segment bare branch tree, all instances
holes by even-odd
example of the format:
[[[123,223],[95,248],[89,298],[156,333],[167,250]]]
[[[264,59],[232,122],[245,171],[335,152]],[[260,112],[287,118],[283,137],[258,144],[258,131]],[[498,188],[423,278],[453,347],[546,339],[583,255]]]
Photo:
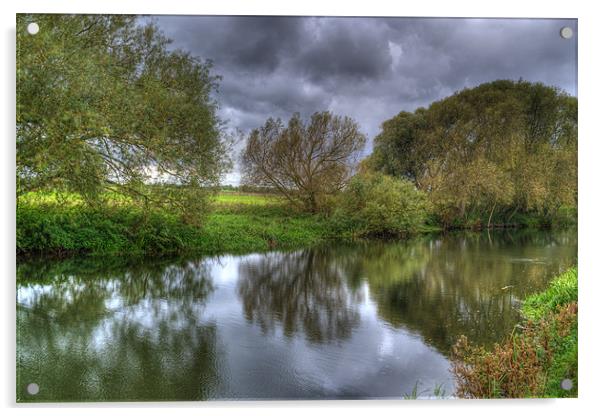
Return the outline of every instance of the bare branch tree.
[[[291,202],[299,205],[311,212],[316,212],[322,208],[326,198],[341,190],[352,175],[357,166],[361,152],[365,145],[366,138],[359,130],[357,123],[351,118],[338,116],[327,111],[314,113],[308,123],[304,122],[298,113],[294,114],[285,127],[280,120],[268,119],[262,127],[252,131],[248,138],[246,148],[242,156],[243,180],[245,184],[274,187]]]

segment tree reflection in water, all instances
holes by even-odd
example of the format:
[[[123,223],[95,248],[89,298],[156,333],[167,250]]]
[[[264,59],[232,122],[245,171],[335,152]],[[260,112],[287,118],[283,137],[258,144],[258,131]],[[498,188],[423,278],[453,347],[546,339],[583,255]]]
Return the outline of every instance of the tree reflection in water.
[[[444,354],[448,354],[458,337],[463,334],[478,344],[490,345],[511,331],[519,318],[518,305],[527,294],[544,288],[548,280],[560,271],[575,263],[577,252],[576,237],[573,232],[540,233],[531,231],[507,232],[491,233],[461,233],[439,236],[423,237],[400,243],[364,244],[338,250],[339,263],[345,264],[345,271],[355,286],[363,277],[369,286],[371,299],[376,303],[379,316],[394,327],[403,327],[415,331]]]
[[[168,265],[155,262],[109,266],[87,259],[83,265],[80,261],[55,263],[30,262],[18,268],[17,332],[19,336],[17,354],[19,400],[85,401],[91,400],[199,400],[212,396],[217,383],[215,340],[216,330],[214,323],[203,321],[204,301],[214,289],[202,263],[179,263]],[[40,392],[36,397],[27,396],[24,386],[35,381],[40,387]]]
[[[349,290],[344,273],[331,258],[330,249],[316,248],[290,253],[271,253],[256,259],[248,259],[241,262],[239,269],[238,292],[241,298],[246,319],[259,325],[264,332],[273,331],[278,323],[287,337],[301,332],[308,340],[318,343],[347,339],[353,330],[359,323],[358,303],[362,302],[362,293]]]
[[[462,233],[418,238],[403,242],[369,242],[318,248],[291,253],[275,253],[248,259],[240,264],[238,290],[247,320],[257,324],[266,332],[273,331],[279,324],[288,337],[300,332],[311,341],[322,342],[346,339],[360,323],[358,309],[363,300],[363,285],[367,285],[370,301],[374,303],[382,320],[394,327],[413,330],[444,354],[448,354],[458,337],[463,334],[478,343],[487,345],[496,341],[513,328],[519,317],[518,306],[526,294],[542,289],[550,278],[576,261],[576,237],[572,231],[549,233],[526,231],[508,233],[503,231],[492,233]]]

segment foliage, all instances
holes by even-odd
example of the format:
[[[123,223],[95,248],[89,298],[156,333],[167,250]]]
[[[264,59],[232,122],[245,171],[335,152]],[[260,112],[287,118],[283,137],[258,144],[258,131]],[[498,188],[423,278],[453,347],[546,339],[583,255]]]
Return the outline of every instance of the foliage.
[[[458,383],[456,395],[465,398],[523,397],[575,397],[577,392],[577,269],[572,269],[553,281],[549,289],[540,294],[529,297],[526,301],[525,315],[529,317],[520,332],[512,333],[500,344],[496,344],[491,352],[481,347],[470,345],[466,337],[462,335],[454,348],[453,366],[452,370]],[[561,381],[568,378],[575,383],[572,390],[567,391],[560,388]]]
[[[131,207],[116,207],[100,210],[83,205],[71,207],[49,206],[32,206],[21,204],[17,211],[17,249],[18,253],[43,252],[50,252],[58,254],[77,252],[86,253],[120,253],[135,254],[140,252],[155,253],[168,253],[181,251],[199,233],[198,228],[183,224],[176,216],[154,212],[147,214]]]
[[[404,400],[414,400],[418,399],[418,397],[423,395],[428,392],[428,390],[424,390],[421,392],[418,391],[418,387],[419,383],[417,380],[413,387],[411,392],[403,395]]]
[[[420,398],[426,398],[428,397],[440,399],[446,399],[446,392],[442,384],[436,384],[433,389],[432,392],[428,389],[423,389],[422,391],[418,391],[419,381],[416,381],[410,393],[403,394],[403,400],[416,400]]]
[[[142,24],[135,16],[119,15],[21,15],[17,15],[17,189],[18,195],[34,190],[46,189],[78,193],[90,205],[99,203],[107,187],[126,195],[142,207],[161,207],[176,210],[190,220],[197,219],[198,214],[206,211],[206,193],[209,185],[215,185],[228,163],[216,113],[217,105],[212,96],[217,86],[217,77],[211,74],[211,65],[181,51],[168,48],[169,40],[152,24]],[[38,34],[32,36],[26,32],[27,23],[34,20],[41,26]],[[150,182],[164,186],[143,186]]]
[[[575,207],[577,202],[577,99],[555,88],[536,83],[506,81],[500,80],[464,90],[412,113],[403,112],[383,123],[382,131],[375,139],[375,148],[365,167],[414,181],[418,188],[428,193],[441,223],[446,226],[468,223],[473,218],[490,226],[497,212],[504,223],[511,223],[517,213],[536,213],[539,217],[552,221],[562,207]]]
[[[415,232],[424,224],[428,210],[428,206],[425,194],[417,190],[414,184],[409,181],[377,173],[362,172],[354,176],[337,200],[336,209],[333,215],[334,224],[359,236],[395,236],[404,235]]]
[[[22,254],[44,253],[65,254],[79,253],[132,255],[143,254],[196,253],[211,254],[229,252],[245,252],[296,248],[317,243],[329,237],[327,221],[324,217],[294,212],[287,208],[282,200],[272,196],[250,195],[239,195],[233,200],[230,195],[219,195],[215,212],[208,216],[202,228],[182,222],[174,213],[153,211],[147,212],[114,194],[110,203],[98,208],[87,205],[77,195],[57,196],[51,193],[41,194],[26,194],[17,208],[17,253]]]
[[[290,201],[310,212],[316,212],[324,208],[329,197],[341,190],[353,172],[358,157],[365,144],[366,138],[360,133],[358,125],[351,118],[337,116],[327,112],[313,113],[308,123],[304,122],[298,113],[293,115],[285,127],[280,120],[268,119],[264,126],[251,132],[248,138],[246,147],[242,156],[242,162],[244,170],[244,183],[256,186],[269,186],[275,188]]]

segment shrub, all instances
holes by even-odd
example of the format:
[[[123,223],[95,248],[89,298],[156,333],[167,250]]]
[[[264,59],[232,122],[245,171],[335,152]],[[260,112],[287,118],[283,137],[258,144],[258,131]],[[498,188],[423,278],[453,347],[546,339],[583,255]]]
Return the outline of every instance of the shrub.
[[[426,196],[409,181],[378,173],[360,173],[355,175],[345,189],[336,200],[333,221],[335,226],[359,236],[394,236],[407,234],[415,232],[425,223],[428,213]]]

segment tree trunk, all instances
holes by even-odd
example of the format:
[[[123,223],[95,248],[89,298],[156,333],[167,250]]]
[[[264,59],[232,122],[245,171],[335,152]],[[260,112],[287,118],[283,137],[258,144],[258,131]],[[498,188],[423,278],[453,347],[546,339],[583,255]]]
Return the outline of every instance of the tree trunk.
[[[489,230],[490,226],[492,217],[492,215],[496,206],[496,204],[495,202],[490,213],[488,221],[487,227]]]

